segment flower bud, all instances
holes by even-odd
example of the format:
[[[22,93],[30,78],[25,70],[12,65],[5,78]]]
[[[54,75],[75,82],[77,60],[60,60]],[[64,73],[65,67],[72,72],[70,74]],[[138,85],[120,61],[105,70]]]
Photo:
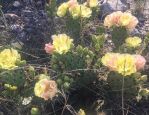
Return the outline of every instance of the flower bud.
[[[66,82],[64,84],[64,88],[67,89],[70,87],[70,83]]]
[[[17,90],[17,86],[13,86],[9,84],[4,84],[4,87],[8,89],[13,91]]]
[[[40,115],[40,112],[38,108],[34,107],[31,109],[31,115]]]
[[[142,75],[144,76],[141,76],[140,80],[144,82],[146,82],[148,78],[147,75]]]
[[[78,115],[86,115],[84,110],[82,109],[80,109],[78,113]]]

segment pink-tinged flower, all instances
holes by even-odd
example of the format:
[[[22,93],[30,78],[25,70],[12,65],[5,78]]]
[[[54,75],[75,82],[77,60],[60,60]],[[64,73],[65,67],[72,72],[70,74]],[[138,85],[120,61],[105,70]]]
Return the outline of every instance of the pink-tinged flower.
[[[138,19],[130,13],[128,12],[124,12],[124,13],[120,11],[115,11],[117,12],[114,12],[106,16],[104,22],[104,26],[108,27],[109,28],[113,26],[117,26],[118,27],[122,26],[126,28],[131,31],[135,28],[138,23]]]
[[[108,67],[111,71],[116,71],[117,68],[115,67],[117,67],[116,62],[120,54],[118,53],[108,53],[104,56],[103,56],[101,60],[104,65]]]
[[[133,16],[131,20],[127,26],[127,28],[131,31],[136,27],[138,23],[138,19],[137,18]]]
[[[45,48],[43,49],[47,52],[45,53],[52,54],[55,48],[54,47],[51,43],[47,43],[49,44],[45,44]]]
[[[139,70],[143,69],[146,63],[146,61],[144,57],[140,55],[134,55],[135,61],[136,69]]]
[[[70,0],[69,2],[68,0],[68,4],[69,8],[74,8],[77,4],[78,6],[78,4],[77,0]]]
[[[49,80],[45,78],[46,79],[42,79],[38,81],[35,85],[34,91],[36,96],[43,98],[44,100],[48,100],[49,98],[52,99],[56,94],[58,90],[57,89],[57,85],[55,81],[51,80]]]
[[[124,14],[120,11],[116,11],[118,12],[114,12],[109,15],[107,15],[104,21],[104,26],[107,26],[109,28],[112,26],[120,26],[120,17]]]
[[[132,15],[132,14],[128,12],[124,12],[122,16],[120,18],[120,23],[121,25],[126,27],[130,22],[131,21],[133,16]]]
[[[120,18],[122,17],[123,13],[120,11],[116,11],[118,12],[115,12],[111,14],[112,18],[112,21],[113,25],[120,26]]]
[[[112,20],[112,16],[110,15],[106,16],[106,17],[104,21],[104,26],[108,27],[109,29],[112,25],[113,26]]]

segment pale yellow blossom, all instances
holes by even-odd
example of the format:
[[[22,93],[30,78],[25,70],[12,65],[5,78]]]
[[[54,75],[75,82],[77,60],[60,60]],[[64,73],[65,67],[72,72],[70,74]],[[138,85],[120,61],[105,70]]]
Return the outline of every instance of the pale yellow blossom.
[[[98,0],[87,0],[89,7],[93,8],[91,7],[97,7],[98,4]]]
[[[44,98],[44,100],[52,99],[56,94],[57,92],[57,85],[55,81],[44,78],[44,79],[39,80],[35,85],[34,90],[34,92],[37,97]]]
[[[59,35],[54,35],[52,36],[53,42],[53,46],[55,50],[54,51],[60,54],[67,53],[70,49],[73,43],[72,43],[73,41],[74,40],[70,38],[70,37],[65,34],[57,34]]]
[[[16,65],[17,61],[20,61],[21,60],[21,56],[20,55],[17,51],[18,50],[12,49],[4,49],[4,50],[0,52],[0,68],[5,69],[13,69],[19,66]]]
[[[63,3],[58,7],[57,14],[60,18],[61,17],[65,16],[67,12],[69,4],[68,6],[68,3]]]
[[[140,46],[142,41],[141,38],[137,37],[128,37],[125,41],[127,46],[136,48],[136,47]]]

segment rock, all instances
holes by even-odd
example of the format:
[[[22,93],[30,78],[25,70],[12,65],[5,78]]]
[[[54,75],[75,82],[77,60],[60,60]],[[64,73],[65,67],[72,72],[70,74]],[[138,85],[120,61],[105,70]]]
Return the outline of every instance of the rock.
[[[114,11],[112,7],[111,8],[110,4],[106,3],[103,3],[100,7],[100,12],[101,18],[107,15],[108,14],[112,13]]]
[[[21,5],[22,4],[18,1],[14,1],[13,6],[16,7],[20,7]]]
[[[128,0],[120,0],[123,4],[127,4],[128,2]]]
[[[30,41],[31,42],[33,38],[35,38],[34,36],[36,36],[36,40],[38,41],[35,41],[40,43],[38,45],[43,43],[45,38],[44,33],[46,33],[47,32],[49,27],[48,26],[48,18],[45,9],[45,5],[46,1],[40,0],[21,0],[23,1],[16,0],[12,0],[12,1],[9,7],[5,7],[4,10],[6,12],[4,12],[8,22],[9,22],[9,26],[13,34],[15,34],[16,38],[24,43],[25,44],[30,42],[27,41]],[[22,23],[17,23],[20,22]],[[39,41],[38,39],[39,37]]]
[[[118,10],[122,11],[126,11],[128,8],[126,0],[107,0],[109,1],[105,0],[102,0],[101,3],[100,10],[101,8],[101,15],[102,17],[106,15],[115,11],[120,11]]]
[[[0,111],[0,115],[4,115],[4,113]]]

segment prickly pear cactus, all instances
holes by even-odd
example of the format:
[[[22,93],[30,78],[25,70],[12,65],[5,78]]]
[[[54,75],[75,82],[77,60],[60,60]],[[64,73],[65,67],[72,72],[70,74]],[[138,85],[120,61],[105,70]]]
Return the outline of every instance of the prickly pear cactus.
[[[87,48],[83,48],[82,46],[78,46],[75,50],[76,51],[69,52],[66,54],[60,54],[54,53],[56,54],[52,55],[51,64],[53,69],[59,71],[63,72],[64,71],[69,71],[77,69],[83,69],[88,67],[91,66],[92,60],[93,62],[94,55],[92,51],[91,51]]]
[[[68,53],[63,55],[57,54],[53,54],[51,60],[52,69],[53,69],[59,73],[58,77],[57,82],[59,86],[65,88],[63,89],[67,89],[71,86],[73,86],[73,88],[80,87],[80,85],[86,85],[91,83],[95,80],[96,76],[95,72],[89,71],[92,67],[91,63],[92,64],[94,57],[94,53],[90,50],[81,46],[77,46],[75,50],[70,52],[66,52]]]
[[[125,40],[128,36],[128,33],[126,28],[124,27],[113,27],[111,34],[112,36],[112,40],[114,43],[116,48],[120,47],[125,41]]]
[[[141,75],[140,73],[136,73],[129,76],[125,76],[125,77],[119,74],[114,72],[110,72],[108,77],[107,80],[107,81],[109,85],[112,90],[112,93],[117,95],[114,96],[121,98],[120,97],[122,91],[123,89],[124,93],[124,98],[127,100],[131,99],[135,97],[137,97],[139,90],[143,88],[140,88],[143,86],[141,85],[145,83],[147,78],[146,77]],[[122,84],[124,83],[124,86],[122,90]],[[124,79],[124,82],[123,81]]]
[[[133,98],[133,97],[137,96],[138,89],[137,87],[137,83],[135,77],[136,76],[131,76],[125,77],[121,75],[117,73],[113,72],[111,72],[108,77],[107,81],[112,91],[112,93],[116,94],[117,97],[120,97],[122,90],[125,92],[124,93],[124,98],[129,99]],[[123,80],[124,80],[124,84],[123,90],[122,88]],[[123,77],[125,78],[123,79]]]

